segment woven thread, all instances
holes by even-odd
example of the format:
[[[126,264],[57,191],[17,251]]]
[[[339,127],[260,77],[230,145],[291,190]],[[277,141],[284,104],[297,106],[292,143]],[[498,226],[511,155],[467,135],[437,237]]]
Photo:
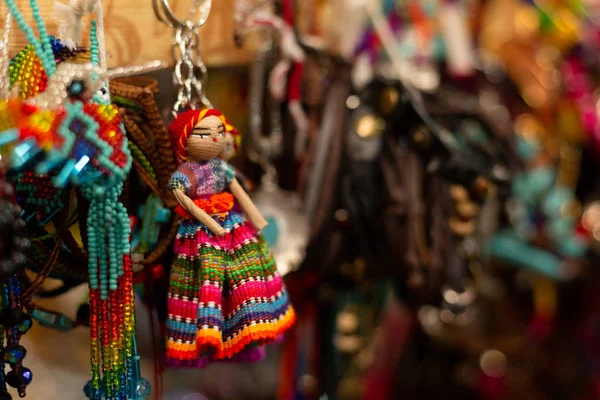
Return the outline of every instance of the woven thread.
[[[172,265],[168,305],[169,318],[167,324],[167,358],[171,360],[183,360],[187,366],[203,366],[202,358],[216,359],[229,358],[244,351],[247,347],[272,342],[293,325],[295,318],[282,278],[278,275],[275,263],[267,244],[258,235],[252,224],[248,222],[237,208],[233,207],[224,218],[213,217],[226,230],[223,237],[215,236],[204,224],[192,219],[181,222],[175,243],[175,259]],[[169,187],[182,189],[195,203],[204,196],[221,195],[234,178],[234,169],[223,160],[213,159],[205,163],[183,162],[170,180]]]

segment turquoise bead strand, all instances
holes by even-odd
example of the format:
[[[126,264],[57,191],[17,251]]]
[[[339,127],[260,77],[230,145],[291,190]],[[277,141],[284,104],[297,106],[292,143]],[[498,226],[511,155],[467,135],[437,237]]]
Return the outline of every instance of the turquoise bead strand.
[[[33,47],[36,53],[40,59],[47,75],[52,76],[56,70],[56,64],[47,33],[43,22],[39,13],[39,7],[36,0],[30,0],[30,2],[33,14],[36,21],[40,27],[40,31],[42,35],[42,43],[37,39],[31,27],[27,23],[23,15],[18,8],[14,0],[5,0],[5,3],[21,29],[25,34],[26,38]],[[48,53],[43,42],[45,41],[46,39],[50,49]],[[44,32],[46,38],[44,40]]]
[[[30,0],[30,6],[32,10],[32,14],[37,26],[40,33],[40,37],[41,45],[43,49],[45,59],[45,63],[43,63],[47,76],[50,77],[56,72],[56,63],[49,36],[44,22],[41,16],[39,6],[36,0]]]

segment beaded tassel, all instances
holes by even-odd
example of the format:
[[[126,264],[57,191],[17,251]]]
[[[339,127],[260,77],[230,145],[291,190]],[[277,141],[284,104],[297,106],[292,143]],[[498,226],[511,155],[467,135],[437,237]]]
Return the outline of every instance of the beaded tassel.
[[[5,376],[4,365],[2,367],[0,383],[0,399],[11,399],[6,389],[7,384],[12,387],[17,389],[20,397],[25,397],[25,391],[32,379],[32,375],[31,370],[23,366],[22,362],[26,354],[25,348],[19,344],[22,333],[26,333],[32,326],[32,319],[22,311],[21,296],[21,288],[17,275],[12,275],[2,287],[2,314],[1,318],[3,327],[2,332],[3,340],[6,336],[6,346],[2,350],[2,360],[4,364],[10,365],[11,369]]]
[[[92,368],[91,399],[143,399],[149,394],[150,386],[147,380],[141,378],[136,368],[135,331],[133,282],[133,270],[130,257],[130,228],[128,214],[122,203],[118,202],[118,198],[122,191],[123,184],[119,183],[101,193],[95,189],[84,193],[91,202],[88,224],[88,235],[90,254],[89,270],[90,274],[90,292],[94,299],[94,307],[90,307],[95,317],[95,339],[92,344],[93,363],[102,364],[102,377],[100,377],[100,368]],[[91,32],[91,61],[98,66],[99,60],[99,50],[96,21],[92,21]],[[128,161],[126,166],[127,172],[131,166],[131,155],[127,151]],[[101,101],[96,96],[95,101]]]
[[[32,377],[31,370],[23,366],[22,362],[26,352],[24,348],[19,344],[21,336],[29,330],[32,324],[32,319],[22,311],[21,296],[21,289],[18,277],[15,275],[8,280],[5,287],[6,295],[8,299],[8,309],[4,310],[3,314],[3,318],[5,325],[9,325],[7,332],[7,341],[8,345],[5,349],[4,353],[4,361],[9,363],[12,369],[6,376],[6,383],[17,389],[20,397],[25,397],[26,386],[31,383]]]
[[[19,217],[21,210],[17,205],[15,193],[11,185],[4,181],[4,173],[0,169],[0,195],[1,199],[0,210],[0,229],[5,237],[0,244],[2,250],[1,271],[0,278],[3,283],[0,286],[0,297],[1,303],[0,312],[0,400],[12,399],[7,390],[7,384],[17,389],[20,397],[24,397],[27,385],[31,382],[32,376],[31,371],[23,366],[22,362],[26,354],[25,348],[19,344],[22,335],[32,327],[32,320],[23,310],[23,305],[21,299],[21,286],[18,277],[19,270],[24,266],[26,258],[23,253],[29,242],[22,236],[24,223]],[[4,364],[8,364],[12,369],[6,374]]]
[[[28,112],[29,123],[38,127],[35,140],[19,143],[22,162],[12,165],[22,167],[44,148],[49,160],[43,173],[63,165],[51,183],[61,187],[70,182],[79,186],[83,195],[91,202],[87,223],[89,261],[88,266],[90,294],[91,379],[83,390],[87,397],[96,400],[146,399],[150,389],[148,381],[140,377],[135,341],[134,297],[133,292],[133,270],[130,257],[130,230],[128,214],[124,206],[118,200],[123,188],[123,183],[131,168],[132,160],[117,109],[107,99],[95,96],[96,104],[90,103],[78,96],[83,92],[80,87],[65,87],[72,100],[60,106],[59,112],[35,119]],[[11,13],[29,41],[31,46],[10,64],[11,82],[23,86],[20,95],[24,99],[44,91],[48,85],[64,82],[53,78],[69,71],[68,67],[57,70],[56,63],[62,60],[57,54],[61,43],[48,36],[36,0],[30,0],[31,9],[41,35],[38,41],[13,0],[5,0]],[[18,347],[21,325],[10,326],[6,332],[9,345],[15,350],[9,353],[5,348],[2,355],[12,361],[13,369],[7,376],[7,383],[18,388],[21,394],[25,381],[31,378],[31,372],[19,364],[25,353]],[[9,304],[11,310],[20,308],[18,279],[14,278],[9,283],[7,299],[2,305]],[[95,21],[92,25],[91,62],[98,66],[100,53]],[[0,105],[8,127],[14,126],[14,114],[9,107],[23,109],[14,99],[12,104]],[[33,201],[35,207],[43,207],[43,211],[50,212],[54,203]],[[75,49],[69,56],[76,56],[79,49]],[[54,140],[57,134],[62,140]]]
[[[135,342],[134,296],[133,287],[133,269],[130,256],[130,228],[128,214],[122,203],[117,201],[124,185],[120,183],[101,194],[95,190],[90,198],[92,203],[89,216],[95,220],[88,222],[88,227],[101,226],[100,216],[104,216],[104,230],[88,229],[88,241],[92,233],[95,243],[94,259],[90,254],[90,276],[95,275],[98,279],[90,284],[90,290],[94,295],[96,316],[100,315],[100,326],[96,328],[95,352],[97,362],[102,357],[102,378],[94,377],[98,386],[102,381],[102,387],[93,385],[93,391],[102,393],[106,399],[144,399],[149,395],[150,387],[148,380],[140,377]],[[97,21],[92,21],[90,36],[91,46],[90,50],[92,64],[99,65],[99,43],[97,33]],[[131,166],[131,154],[128,153],[127,172]],[[102,102],[97,95],[94,100]],[[99,369],[94,372],[99,375]]]
[[[129,253],[129,239],[130,233],[129,220],[125,207],[117,200],[124,186],[120,183],[101,192],[97,187],[84,188],[83,193],[91,202],[88,218],[88,239],[90,286],[91,331],[92,379],[86,389],[86,393],[90,399],[126,399],[139,397],[130,397],[130,392],[135,392],[140,378],[133,375],[134,361],[134,316],[133,312],[134,302],[132,282],[133,273]]]

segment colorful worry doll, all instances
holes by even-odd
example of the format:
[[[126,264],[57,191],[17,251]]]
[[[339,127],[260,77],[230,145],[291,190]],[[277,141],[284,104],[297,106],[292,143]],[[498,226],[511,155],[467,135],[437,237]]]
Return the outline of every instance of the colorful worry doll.
[[[268,224],[236,179],[234,168],[220,158],[228,141],[226,134],[228,123],[219,111],[206,109],[201,111],[191,110],[180,114],[169,128],[173,147],[180,164],[168,184],[181,205],[175,211],[183,218],[175,241],[168,302],[168,318],[167,358],[170,364],[189,366],[206,365],[195,361],[208,357],[215,359],[230,358],[255,347],[275,340],[294,324],[295,314],[271,253],[264,241],[259,239],[258,232]]]

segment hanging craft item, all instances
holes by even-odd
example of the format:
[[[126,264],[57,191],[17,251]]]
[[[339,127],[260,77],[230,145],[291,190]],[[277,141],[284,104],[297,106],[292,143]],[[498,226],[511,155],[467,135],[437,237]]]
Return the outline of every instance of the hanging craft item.
[[[256,233],[268,224],[236,179],[233,167],[217,158],[224,150],[226,119],[217,111],[210,108],[201,111],[191,110],[180,114],[169,128],[172,142],[180,164],[169,185],[181,205],[176,211],[183,217],[175,243],[175,258],[172,269],[168,304],[169,310],[167,356],[173,364],[195,366],[199,357],[208,356],[218,359],[229,358],[249,348],[272,341],[291,327],[295,319],[282,279],[277,272],[274,260],[266,244]],[[247,214],[249,221],[245,219],[242,210]]]
[[[106,73],[105,65],[99,66],[104,49],[99,48],[96,22],[91,26],[91,64],[57,63],[56,50],[74,58],[80,50],[74,50],[49,37],[35,0],[30,1],[41,38],[37,39],[13,0],[5,0],[6,4],[31,45],[13,64],[11,80],[20,87],[20,98],[11,98],[0,103],[0,127],[5,144],[18,140],[11,153],[10,164],[13,170],[33,171],[39,174],[52,173],[52,183],[60,188],[75,184],[90,204],[87,221],[87,245],[89,265],[91,353],[92,379],[85,388],[86,395],[93,399],[143,399],[149,394],[149,383],[139,376],[135,350],[132,279],[132,266],[129,254],[129,220],[125,208],[118,200],[125,179],[131,167],[131,157],[117,109],[108,103],[101,104],[94,102],[110,74]],[[32,75],[41,83],[35,86],[23,85],[25,77]]]
[[[3,378],[4,387],[0,389],[5,392],[0,394],[4,399],[10,399],[5,386],[7,384],[11,387],[17,389],[20,397],[25,397],[26,393],[26,387],[32,382],[32,371],[23,366],[23,361],[26,355],[26,351],[24,347],[19,344],[21,335],[27,332],[32,326],[32,319],[23,310],[23,305],[21,301],[21,285],[18,277],[15,275],[8,279],[6,283],[2,285],[2,297],[3,307],[2,314],[3,334],[6,338],[6,345],[2,350],[2,362],[9,365],[11,369]],[[4,375],[4,365],[0,375]]]
[[[129,140],[128,145],[132,153],[134,169],[140,179],[130,179],[130,191],[144,190],[148,195],[143,203],[132,201],[127,202],[128,208],[134,210],[140,219],[139,230],[134,233],[132,241],[133,254],[139,255],[140,263],[146,266],[152,266],[160,261],[172,242],[176,232],[176,222],[170,211],[178,203],[166,188],[170,175],[175,171],[176,166],[167,129],[162,121],[158,107],[155,102],[153,89],[158,82],[144,78],[124,78],[110,81],[110,91],[113,101],[119,108]]]
[[[197,51],[198,30],[207,20],[212,1],[196,2],[186,21],[181,21],[174,16],[167,1],[153,3],[158,19],[175,29],[174,53],[176,60],[174,80],[179,92],[173,108],[175,119],[168,129],[179,166],[168,185],[180,204],[175,210],[182,219],[175,241],[175,258],[172,266],[168,301],[167,342],[167,361],[170,365],[202,368],[212,360],[255,361],[264,358],[263,345],[276,339],[291,327],[295,320],[295,313],[289,303],[287,293],[267,245],[258,233],[267,223],[235,177],[235,169],[225,161],[233,156],[239,144],[240,135],[221,113],[213,109],[205,94],[206,70]],[[198,9],[200,14],[196,23],[189,19]],[[199,80],[195,73],[195,66],[202,73]]]
[[[575,193],[575,184],[579,175],[577,151],[566,142],[562,145],[560,162],[558,169],[548,162],[548,155],[540,134],[545,132],[539,121],[533,115],[523,114],[516,119],[515,125],[517,129],[516,146],[527,169],[518,173],[515,177],[511,190],[510,207],[507,205],[507,214],[512,226],[493,235],[489,243],[488,249],[490,256],[497,260],[535,271],[553,279],[559,280],[572,278],[573,269],[572,264],[581,260],[588,250],[588,241],[578,230],[577,221],[578,215],[564,211],[579,209]],[[547,249],[537,244],[544,241],[551,243],[552,247]],[[577,126],[573,124],[569,127],[573,129]]]
[[[7,389],[7,385],[17,389],[20,397],[25,397],[26,386],[32,381],[32,371],[22,365],[26,354],[26,350],[19,342],[22,335],[26,333],[32,326],[32,320],[23,310],[23,305],[21,299],[21,285],[18,274],[25,265],[26,258],[24,252],[29,244],[24,231],[24,222],[20,217],[20,209],[16,202],[16,197],[12,186],[6,182],[2,171],[0,177],[0,229],[2,233],[1,244],[3,252],[0,262],[0,299],[1,303],[0,322],[0,354],[2,365],[0,369],[0,399],[5,400],[12,399]],[[6,374],[5,363],[10,367],[10,371]]]
[[[167,129],[162,120],[154,97],[159,83],[147,77],[130,77],[111,80],[110,85],[110,93],[113,101],[119,108],[129,140],[128,144],[133,158],[133,169],[124,189],[127,194],[123,200],[129,210],[134,213],[132,227],[132,258],[136,275],[134,282],[137,294],[144,302],[150,323],[148,332],[152,340],[155,378],[153,388],[157,399],[162,392],[163,350],[164,344],[159,312],[160,299],[164,299],[162,289],[165,273],[164,265],[169,265],[165,256],[170,250],[178,228],[178,220],[172,210],[178,203],[168,188],[169,177],[176,171],[176,163]]]
[[[246,0],[240,0],[235,3],[236,33],[236,41],[240,44],[246,34],[255,30],[272,29],[277,35],[279,44],[280,60],[270,73],[269,82],[269,90],[272,97],[279,102],[287,101],[287,107],[296,129],[296,136],[294,151],[296,158],[300,158],[305,153],[308,134],[309,122],[302,106],[302,81],[304,69],[305,55],[304,51],[298,42],[294,32],[292,2],[285,0],[283,5],[286,9],[285,19],[275,15],[269,8],[271,1],[260,2],[254,5]]]
[[[264,136],[266,115],[277,115],[279,104],[270,104],[270,98],[278,99],[283,97],[280,93],[288,93],[288,105],[292,107],[296,104],[301,111],[300,90],[304,54],[295,37],[292,26],[266,8],[272,2],[266,1],[254,4],[244,0],[236,2],[236,39],[241,42],[244,35],[253,30],[274,29],[280,36],[283,58],[270,74],[269,81],[270,95],[266,103],[270,105],[267,111],[263,109],[267,92],[265,85],[268,65],[268,56],[272,51],[273,43],[266,37],[258,58],[252,68],[249,99],[250,103],[249,158],[261,166],[264,172],[260,187],[252,194],[253,200],[262,211],[269,224],[262,233],[264,237],[272,247],[278,266],[279,272],[284,275],[298,268],[303,258],[309,232],[307,221],[301,210],[301,202],[296,193],[282,190],[278,183],[278,175],[273,163],[274,159],[281,155],[283,141],[280,121],[270,121],[272,131],[270,136]],[[307,133],[306,116],[289,109],[297,129],[295,147],[296,155],[303,154]],[[286,86],[286,74],[292,60],[296,62],[290,80]]]
[[[386,72],[419,90],[432,93],[440,86],[440,75],[436,68],[434,56],[437,51],[439,40],[435,40],[432,17],[427,15],[426,6],[413,2],[407,5],[407,9],[398,14],[391,6],[389,2],[382,7],[381,2],[358,0],[355,4],[355,12],[359,15],[369,16],[370,25],[361,38],[355,42],[355,55],[356,59],[353,74],[353,83],[357,89],[361,89],[373,79],[376,73]],[[390,60],[380,58],[382,47],[388,54]],[[393,53],[388,52],[387,47],[393,48]],[[403,21],[401,17],[406,17],[407,21]],[[406,3],[399,3],[401,7]]]
[[[186,20],[182,21],[174,15],[168,0],[153,0],[153,6],[157,19],[168,26],[174,28],[173,53],[175,63],[173,80],[177,91],[177,99],[173,107],[175,117],[178,112],[187,108],[194,108],[198,105],[212,106],[205,95],[207,75],[207,70],[199,52],[199,28],[204,25],[208,18],[212,4],[212,0],[196,0]],[[191,18],[198,13],[198,19],[192,22]],[[196,70],[200,71],[200,77],[196,75]]]
[[[17,205],[15,192],[11,184],[5,181],[4,172],[0,169],[0,201],[2,205],[0,208],[0,230],[1,234],[0,245],[2,249],[2,259],[0,259],[0,282],[6,282],[7,278],[19,272],[25,266],[26,260],[24,252],[29,246],[29,240],[25,237],[24,222],[20,217],[21,213],[21,208]]]

